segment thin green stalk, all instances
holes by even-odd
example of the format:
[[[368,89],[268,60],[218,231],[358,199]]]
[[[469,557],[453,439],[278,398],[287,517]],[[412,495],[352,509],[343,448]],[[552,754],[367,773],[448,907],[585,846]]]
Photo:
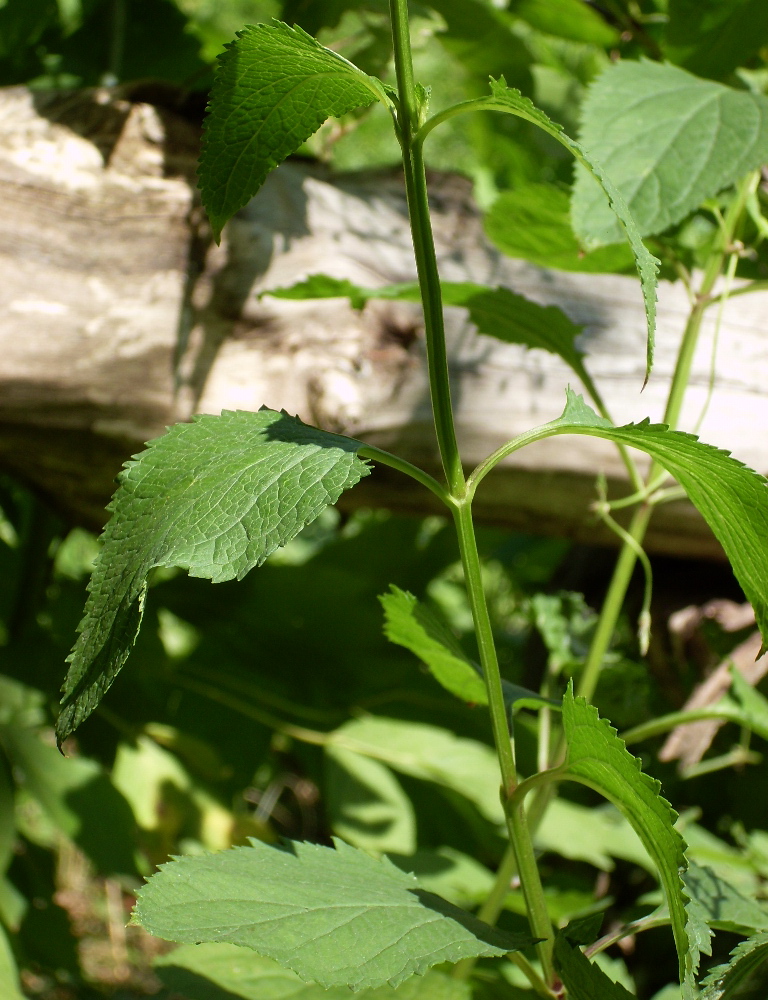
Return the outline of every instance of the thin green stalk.
[[[451,508],[452,500],[444,486],[423,470],[404,459],[371,445],[366,444],[358,452],[359,457],[366,458],[379,462],[405,474],[424,485],[445,504]]]
[[[525,974],[532,986],[535,993],[547,1000],[551,1000],[555,997],[555,993],[550,989],[531,964],[520,952],[514,952],[507,955],[508,959],[520,969]]]
[[[291,724],[244,701],[243,697],[232,695],[220,690],[217,686],[200,682],[186,676],[176,674],[173,680],[178,686],[216,702],[269,728],[299,741],[321,746],[330,743],[329,734]]]
[[[542,939],[537,949],[547,983],[554,983],[554,970],[552,962],[553,936],[531,837],[522,804],[513,804],[512,799],[517,783],[514,746],[503,696],[498,662],[484,590],[470,504],[466,501],[455,505],[454,516],[467,593],[474,624],[479,654],[487,689],[493,736],[499,760],[502,780],[501,793],[509,835],[532,932],[535,937]]]
[[[546,983],[550,985],[555,982],[553,959],[554,938],[530,831],[523,803],[506,807],[507,822],[511,841],[514,847],[517,867],[522,892],[525,900],[528,918],[532,934],[541,939],[536,948]]]
[[[407,0],[390,0],[395,63],[399,101],[398,120],[410,223],[423,307],[431,399],[439,450],[449,490],[456,497],[463,495],[465,481],[455,433],[445,339],[442,298],[429,210],[425,168],[421,143],[414,140],[420,124],[420,109],[413,73],[407,5]]]
[[[726,213],[721,246],[709,258],[698,293],[686,324],[678,354],[665,410],[663,422],[674,429],[678,424],[704,315],[714,286],[720,276],[736,230],[742,216],[751,178],[747,177]],[[653,508],[646,504],[638,509],[628,529],[629,540],[623,545],[614,572],[606,599],[601,609],[598,625],[576,693],[590,700],[593,696],[603,662],[611,641],[637,558],[636,549],[642,545]],[[657,463],[652,463],[646,482],[652,482],[665,470]]]
[[[479,655],[488,694],[492,731],[501,769],[503,801],[509,800],[517,785],[514,745],[503,695],[499,667],[490,618],[484,593],[481,569],[470,504],[465,502],[457,505],[454,510],[454,519],[467,592],[474,625]]]
[[[431,399],[439,450],[449,490],[467,589],[488,696],[492,728],[502,776],[502,795],[510,837],[515,853],[519,875],[533,933],[544,940],[537,946],[545,978],[554,983],[552,960],[553,937],[533,848],[522,807],[513,808],[509,802],[517,783],[514,748],[503,697],[498,663],[483,585],[471,509],[455,433],[444,328],[441,290],[430,217],[422,143],[417,134],[421,125],[422,107],[413,76],[407,0],[390,0],[395,66],[399,93],[398,130],[402,149],[408,207],[424,315]]]
[[[757,718],[745,717],[745,712],[730,700],[722,700],[714,705],[671,713],[640,724],[621,734],[621,738],[628,744],[634,743],[657,736],[683,725],[705,720],[714,720],[739,724],[757,733],[763,738],[768,738],[768,728]]]

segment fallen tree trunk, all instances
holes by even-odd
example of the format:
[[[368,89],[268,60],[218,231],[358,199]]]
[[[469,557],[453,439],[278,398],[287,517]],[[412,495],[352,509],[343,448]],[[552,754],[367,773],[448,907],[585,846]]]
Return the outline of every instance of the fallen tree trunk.
[[[273,172],[260,194],[228,225],[221,247],[213,245],[193,188],[199,136],[195,125],[161,108],[119,100],[105,91],[45,95],[14,87],[0,93],[0,189],[4,210],[0,219],[0,465],[38,489],[71,520],[98,527],[122,461],[168,424],[200,412],[281,407],[319,426],[354,435],[436,471],[419,309],[402,303],[372,302],[359,314],[344,299],[296,303],[261,295],[319,272],[373,286],[415,278],[402,186],[395,172],[330,178],[323,168],[292,162]],[[649,416],[658,421],[689,305],[682,286],[661,285],[656,369],[642,395],[645,331],[639,285],[627,276],[564,274],[504,258],[487,245],[466,181],[447,175],[431,179],[437,247],[443,278],[505,285],[543,304],[556,304],[583,327],[589,366],[617,423]],[[466,462],[471,467],[510,437],[560,414],[572,372],[557,358],[475,335],[461,309],[448,309],[448,338],[458,434]],[[627,490],[623,468],[612,448],[595,439],[557,437],[513,455],[488,477],[475,501],[478,516],[519,529],[603,542],[611,537],[589,514],[597,472],[605,473],[614,495]],[[766,294],[753,294],[730,301],[722,319],[717,381],[700,435],[768,473]],[[692,506],[682,500],[657,509],[648,539],[649,549],[681,555],[721,556],[719,547]],[[434,509],[431,496],[405,477],[380,469],[348,497],[354,502],[422,513]],[[683,424],[692,428],[708,397],[713,309],[695,360]]]

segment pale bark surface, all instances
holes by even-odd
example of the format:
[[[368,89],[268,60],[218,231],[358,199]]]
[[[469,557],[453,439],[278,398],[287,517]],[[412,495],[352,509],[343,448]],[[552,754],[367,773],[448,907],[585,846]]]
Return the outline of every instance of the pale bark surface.
[[[212,244],[193,188],[198,129],[167,111],[115,99],[105,92],[57,96],[13,88],[0,93],[0,464],[38,488],[72,519],[99,525],[121,462],[169,423],[203,410],[283,408],[323,427],[354,435],[435,469],[419,309],[401,304],[373,302],[360,314],[343,301],[288,302],[260,294],[321,272],[369,286],[414,279],[414,269],[401,184],[394,173],[330,178],[323,169],[292,162],[273,173],[256,199],[228,225],[221,248]],[[504,258],[488,245],[464,180],[440,175],[432,187],[438,250],[443,278],[501,284],[544,304],[557,304],[583,326],[589,366],[617,422],[659,417],[689,304],[682,286],[661,285],[656,370],[643,393],[644,320],[639,287],[630,277],[564,274]],[[559,359],[474,335],[461,310],[447,311],[458,434],[469,467],[510,437],[561,413],[565,386],[577,380]],[[614,491],[623,490],[623,469],[611,447],[586,437],[558,437],[516,454],[486,480],[477,499],[478,516],[517,528],[600,541],[608,536],[587,512],[598,471],[605,472]],[[702,424],[701,437],[768,473],[768,346],[768,295],[735,298],[723,312],[715,390]],[[691,505],[679,501],[658,510],[649,539],[651,549],[684,555],[717,555],[720,549]],[[434,509],[424,489],[389,471],[377,470],[350,499],[418,512]],[[708,396],[714,308],[697,355],[683,423],[692,430]]]

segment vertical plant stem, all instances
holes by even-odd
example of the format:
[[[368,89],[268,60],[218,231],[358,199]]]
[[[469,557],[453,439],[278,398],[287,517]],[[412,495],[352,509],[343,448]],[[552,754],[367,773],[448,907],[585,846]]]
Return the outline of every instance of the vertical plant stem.
[[[600,615],[597,627],[576,693],[590,701],[594,695],[604,659],[610,645],[637,559],[636,551],[631,542],[625,542],[622,546]],[[690,378],[691,368],[709,296],[722,270],[725,255],[724,248],[711,256],[704,274],[701,285],[688,318],[678,353],[664,415],[663,422],[675,430],[678,424],[685,394]],[[651,505],[643,504],[635,513],[628,529],[628,536],[638,545],[642,545],[653,509]],[[653,462],[645,482],[652,483],[662,471],[663,467]]]
[[[493,734],[500,765],[502,781],[502,797],[505,801],[511,797],[517,785],[517,777],[513,737],[510,728],[502,688],[497,656],[487,604],[484,594],[481,569],[470,505],[466,502],[456,505],[454,517],[467,592],[474,625],[479,654],[488,694],[490,715]]]
[[[547,984],[555,981],[552,960],[553,934],[531,837],[522,803],[512,803],[511,798],[517,785],[514,745],[505,705],[491,623],[483,588],[480,561],[478,553],[470,504],[466,501],[456,504],[454,516],[469,602],[475,628],[479,654],[487,689],[493,734],[500,765],[502,782],[501,793],[513,856],[525,902],[532,935],[543,940],[536,946]],[[458,975],[467,975],[472,966],[467,964],[459,971]],[[503,869],[513,861],[508,855],[502,863]]]
[[[420,125],[421,101],[414,81],[406,0],[390,0],[395,63],[398,86],[398,122],[412,235],[423,306],[431,399],[439,450],[449,490],[467,589],[488,696],[493,735],[501,771],[503,805],[533,934],[544,940],[537,946],[545,977],[549,983],[554,981],[552,962],[552,933],[532,843],[522,808],[509,802],[517,784],[514,745],[506,713],[496,652],[484,590],[471,510],[456,438],[451,399],[440,284],[430,218],[422,144],[415,137]]]
[[[407,198],[413,243],[423,307],[431,400],[440,455],[449,489],[455,497],[463,496],[465,481],[455,433],[445,339],[442,298],[429,210],[422,144],[414,139],[420,123],[420,108],[414,80],[406,0],[390,0],[390,4],[399,105],[398,113],[399,135],[402,149]]]

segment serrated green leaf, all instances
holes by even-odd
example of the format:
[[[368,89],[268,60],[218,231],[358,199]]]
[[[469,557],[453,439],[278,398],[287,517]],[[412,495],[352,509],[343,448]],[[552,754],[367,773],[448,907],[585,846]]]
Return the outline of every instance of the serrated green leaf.
[[[581,397],[569,389],[564,414],[553,426],[560,428],[555,433],[571,432],[597,436],[646,452],[678,481],[720,542],[739,582],[755,611],[757,623],[763,637],[762,654],[768,639],[768,481],[724,451],[701,442],[695,435],[667,429],[666,425],[652,424],[648,421],[616,427],[594,413]]]
[[[518,91],[507,87],[505,79],[491,80],[491,97],[472,104],[479,107],[510,113],[528,120],[542,129],[567,148],[599,186],[632,250],[641,284],[646,313],[648,334],[646,380],[652,369],[656,318],[656,278],[659,261],[651,255],[642,242],[640,233],[621,192],[592,151],[569,137],[564,130]],[[609,242],[617,242],[620,236]]]
[[[737,67],[748,65],[748,61],[760,50],[768,36],[768,7],[763,0],[716,0],[704,3],[700,0],[669,0],[664,45],[664,53],[671,61],[683,66],[693,73],[712,78],[724,78]]]
[[[750,934],[756,931],[768,930],[768,911],[756,901],[745,896],[729,882],[715,873],[711,868],[689,860],[689,866],[684,878],[685,886],[690,896],[698,901],[703,909],[707,923],[712,928],[739,934]]]
[[[572,322],[564,312],[555,306],[542,306],[503,287],[491,288],[470,282],[460,283],[444,282],[441,286],[443,305],[466,308],[479,333],[505,342],[543,350],[561,357],[587,385],[590,381],[583,364],[583,353],[574,342],[584,328]],[[361,309],[369,299],[382,299],[420,302],[420,291],[417,283],[394,284],[375,289],[363,288],[345,280],[316,274],[290,287],[271,290],[265,294],[280,298],[301,300],[305,299],[347,297],[354,308]]]
[[[742,988],[749,985],[754,973],[765,968],[765,964],[768,959],[768,932],[763,932],[739,944],[731,953],[731,959],[728,964],[717,967],[704,981],[700,1000],[733,1000],[743,994]]]
[[[257,413],[224,411],[220,416],[200,415],[192,423],[176,425],[126,465],[110,509],[112,513],[89,586],[89,595],[77,642],[72,652],[56,734],[61,742],[95,709],[126,660],[140,627],[149,571],[155,567],[182,567],[194,576],[218,582],[242,577],[288,541],[370,470],[356,455],[361,443],[313,428],[286,414],[263,410]]]
[[[154,967],[164,985],[175,994],[179,993],[189,1000],[230,1000],[234,996],[249,1000],[350,1000],[349,988],[343,987],[327,990],[316,984],[305,983],[294,973],[268,958],[264,958],[245,948],[220,943],[216,944],[184,945],[155,960]],[[373,990],[361,990],[356,996],[362,1000],[469,1000],[471,991],[469,985],[434,970],[421,977],[412,977],[396,989],[386,986]]]
[[[309,275],[305,280],[288,287],[272,289],[261,294],[283,299],[296,300],[338,298],[348,298],[354,309],[362,309],[369,298],[377,296],[375,290],[362,288],[346,279],[338,279],[322,274]]]
[[[484,220],[485,231],[497,248],[510,257],[525,259],[539,266],[567,271],[592,273],[625,272],[634,268],[634,260],[630,247],[624,242],[586,252],[581,247],[572,229],[570,217],[570,197],[565,191],[552,184],[523,184],[512,190],[504,191],[493,203]]]
[[[341,115],[377,100],[390,103],[380,82],[366,74],[302,30],[277,21],[244,28],[220,56],[205,126],[199,172],[202,199],[217,240],[226,221],[256,193],[269,172],[311,136],[329,117]]]
[[[582,361],[583,353],[574,343],[584,328],[572,322],[560,308],[553,306],[541,306],[505,288],[500,287],[479,292],[467,301],[471,321],[477,326],[479,332],[508,343],[521,344],[529,348],[539,348],[560,356],[584,382],[590,381]]]
[[[452,632],[430,609],[411,594],[391,585],[390,593],[380,596],[385,615],[384,633],[390,641],[408,649],[422,660],[439,683],[458,698],[469,703],[488,705],[488,698],[481,668],[466,655]],[[537,707],[548,701],[535,692],[502,680],[505,702],[509,705],[522,703],[528,707]]]
[[[528,936],[507,934],[485,925],[459,908],[419,888],[418,882],[385,859],[378,861],[338,840],[335,849],[291,841],[278,849],[253,840],[250,847],[235,848],[212,855],[180,858],[162,866],[139,893],[133,920],[157,936],[182,943],[225,942],[248,947],[294,971],[301,978],[327,987],[350,986],[353,990],[399,985],[412,975],[422,975],[435,964],[476,956],[500,956],[531,944]]]
[[[466,702],[486,705],[488,701],[485,685],[481,674],[463,651],[457,639],[446,625],[426,606],[420,603],[415,596],[392,585],[389,593],[380,596],[385,616],[384,633],[389,640],[410,650],[426,664],[437,681],[452,694]]]
[[[611,980],[596,963],[589,960],[578,947],[571,946],[563,934],[559,934],[555,941],[554,955],[556,968],[568,991],[569,1000],[635,1000],[632,996],[622,985]]]
[[[608,722],[599,718],[597,710],[583,699],[574,697],[570,686],[563,699],[563,722],[567,746],[566,767],[568,776],[596,790],[616,806],[634,828],[646,850],[656,865],[666,897],[679,960],[680,980],[690,982],[696,969],[689,951],[690,944],[686,930],[685,899],[681,874],[686,868],[685,843],[673,825],[678,815],[661,795],[659,782],[642,773],[640,761],[631,755]]]
[[[623,196],[642,236],[659,233],[681,220],[710,198],[768,160],[768,98],[746,91],[739,91],[691,75],[678,67],[646,61],[621,60],[607,68],[590,87],[582,109],[581,142],[601,164]],[[602,192],[583,169],[577,169],[572,202],[572,218],[577,235],[590,247],[616,242],[620,233]]]
[[[399,853],[410,854],[416,850],[416,819],[412,804],[390,769],[376,760],[333,745],[326,748],[326,777],[325,792],[327,817],[334,832],[350,844],[372,853]]]
[[[472,802],[486,819],[500,827],[504,825],[504,814],[499,797],[500,775],[497,756],[489,745],[457,736],[447,730],[423,723],[413,723],[402,720],[371,716],[349,721],[329,735],[328,742],[384,762],[396,771],[423,780],[428,780],[460,794]]]

